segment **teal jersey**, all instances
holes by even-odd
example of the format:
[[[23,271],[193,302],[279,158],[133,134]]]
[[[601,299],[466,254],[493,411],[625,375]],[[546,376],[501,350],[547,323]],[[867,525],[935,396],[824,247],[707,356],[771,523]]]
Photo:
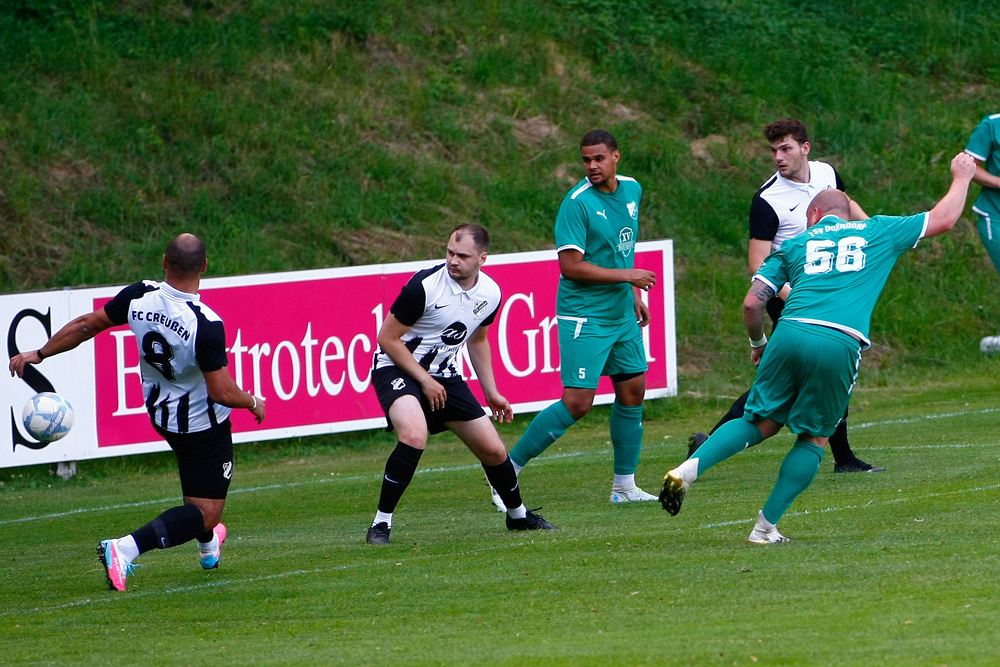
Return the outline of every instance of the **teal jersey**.
[[[965,151],[978,160],[984,163],[984,167],[991,175],[1000,176],[1000,113],[985,117],[976,128],[968,141]],[[1000,189],[983,186],[972,209],[978,214],[994,218],[1000,217]]]
[[[871,314],[891,271],[900,255],[917,244],[926,232],[927,213],[912,216],[876,216],[867,220],[847,222],[830,215],[802,233],[784,242],[780,248],[767,257],[753,279],[767,283],[776,293],[786,281],[791,284],[791,292],[780,318],[837,329],[860,339],[865,347],[870,346],[869,335]]]
[[[557,215],[554,229],[557,252],[576,250],[583,254],[583,260],[601,267],[615,269],[632,269],[634,265],[634,247],[638,237],[638,222],[642,188],[636,180],[627,176],[617,175],[618,185],[614,193],[606,193],[592,186],[585,177],[564,197]],[[614,321],[635,317],[632,287],[629,283],[597,284],[575,281],[561,276],[557,296],[557,312],[559,316]]]

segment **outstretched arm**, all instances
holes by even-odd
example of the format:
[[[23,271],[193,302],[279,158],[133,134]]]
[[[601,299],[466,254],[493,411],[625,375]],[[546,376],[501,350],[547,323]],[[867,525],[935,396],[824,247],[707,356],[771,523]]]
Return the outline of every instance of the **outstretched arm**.
[[[947,193],[934,207],[928,214],[927,230],[924,237],[932,237],[950,230],[958,220],[964,210],[969,186],[976,173],[976,163],[973,157],[963,152],[955,156],[951,162],[952,183]]]
[[[93,338],[102,331],[114,325],[103,306],[98,310],[78,317],[65,325],[44,344],[38,350],[19,354],[11,359],[9,367],[12,376],[23,377],[25,365],[40,363],[43,359],[75,348],[82,343]]]

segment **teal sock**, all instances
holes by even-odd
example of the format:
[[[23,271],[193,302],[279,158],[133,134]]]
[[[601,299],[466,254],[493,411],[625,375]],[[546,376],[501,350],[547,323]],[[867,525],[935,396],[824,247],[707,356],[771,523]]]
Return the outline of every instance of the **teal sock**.
[[[643,430],[642,418],[643,406],[626,406],[614,401],[612,408],[610,422],[610,433],[613,447],[614,459],[614,475],[634,475],[639,461],[642,444]]]
[[[794,445],[782,462],[776,483],[763,508],[764,518],[776,525],[795,499],[799,495],[810,485],[818,470],[824,455],[823,448],[800,438]]]
[[[551,444],[565,433],[567,429],[576,422],[563,402],[559,400],[537,414],[531,422],[509,455],[512,461],[518,466],[522,468],[532,459],[546,450]]]
[[[709,468],[726,459],[748,448],[761,442],[763,438],[759,428],[753,423],[743,418],[730,420],[718,428],[697,450],[693,458],[698,458],[698,474],[700,475]]]

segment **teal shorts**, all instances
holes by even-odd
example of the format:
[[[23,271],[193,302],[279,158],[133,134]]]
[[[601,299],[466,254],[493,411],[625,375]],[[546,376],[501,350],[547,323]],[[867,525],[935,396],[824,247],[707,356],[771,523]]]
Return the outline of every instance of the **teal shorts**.
[[[998,273],[1000,273],[1000,220],[994,219],[990,216],[980,214],[978,220],[978,230],[981,240],[991,259]]]
[[[564,387],[575,388],[596,389],[601,375],[637,374],[648,371],[641,331],[637,321],[631,318],[616,322],[596,322],[592,319],[558,316],[558,326],[562,383]]]
[[[765,350],[746,404],[744,417],[752,421],[767,419],[786,425],[793,433],[811,436],[830,436],[844,416],[857,376],[861,358],[861,344],[851,336],[827,327],[783,319],[776,328]]]

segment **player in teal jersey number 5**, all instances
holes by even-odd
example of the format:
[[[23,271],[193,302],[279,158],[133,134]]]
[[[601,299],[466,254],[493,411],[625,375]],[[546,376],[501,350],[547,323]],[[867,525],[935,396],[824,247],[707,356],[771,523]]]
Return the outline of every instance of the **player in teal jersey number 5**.
[[[871,346],[868,338],[871,314],[898,257],[924,238],[950,231],[963,212],[969,185],[977,168],[972,157],[962,152],[951,161],[952,183],[947,193],[930,212],[905,217],[876,216],[867,220],[849,221],[849,198],[836,188],[822,191],[809,203],[806,231],[786,241],[764,261],[754,278],[742,308],[754,365],[760,364],[742,417],[722,425],[687,461],[665,474],[660,500],[665,510],[676,515],[691,484],[710,467],[774,435],[785,425],[799,437],[779,468],[778,478],[748,539],[751,543],[766,544],[789,541],[775,526],[795,499],[811,484],[823,457],[823,449],[845,411],[857,376],[862,350]],[[770,344],[764,334],[763,320],[766,303],[787,281],[792,290]]]
[[[591,410],[601,375],[611,376],[616,396],[609,421],[614,455],[614,478],[610,497],[612,502],[653,501],[657,498],[636,486],[635,475],[642,443],[642,411],[647,367],[640,328],[649,324],[650,312],[642,300],[640,290],[648,290],[656,284],[655,272],[634,268],[634,248],[638,238],[638,223],[642,189],[636,179],[616,173],[620,155],[616,139],[607,130],[590,130],[581,141],[581,156],[586,175],[564,198],[557,215],[554,231],[561,275],[557,296],[557,310],[563,396],[536,416],[509,455],[518,471],[544,450]]]

